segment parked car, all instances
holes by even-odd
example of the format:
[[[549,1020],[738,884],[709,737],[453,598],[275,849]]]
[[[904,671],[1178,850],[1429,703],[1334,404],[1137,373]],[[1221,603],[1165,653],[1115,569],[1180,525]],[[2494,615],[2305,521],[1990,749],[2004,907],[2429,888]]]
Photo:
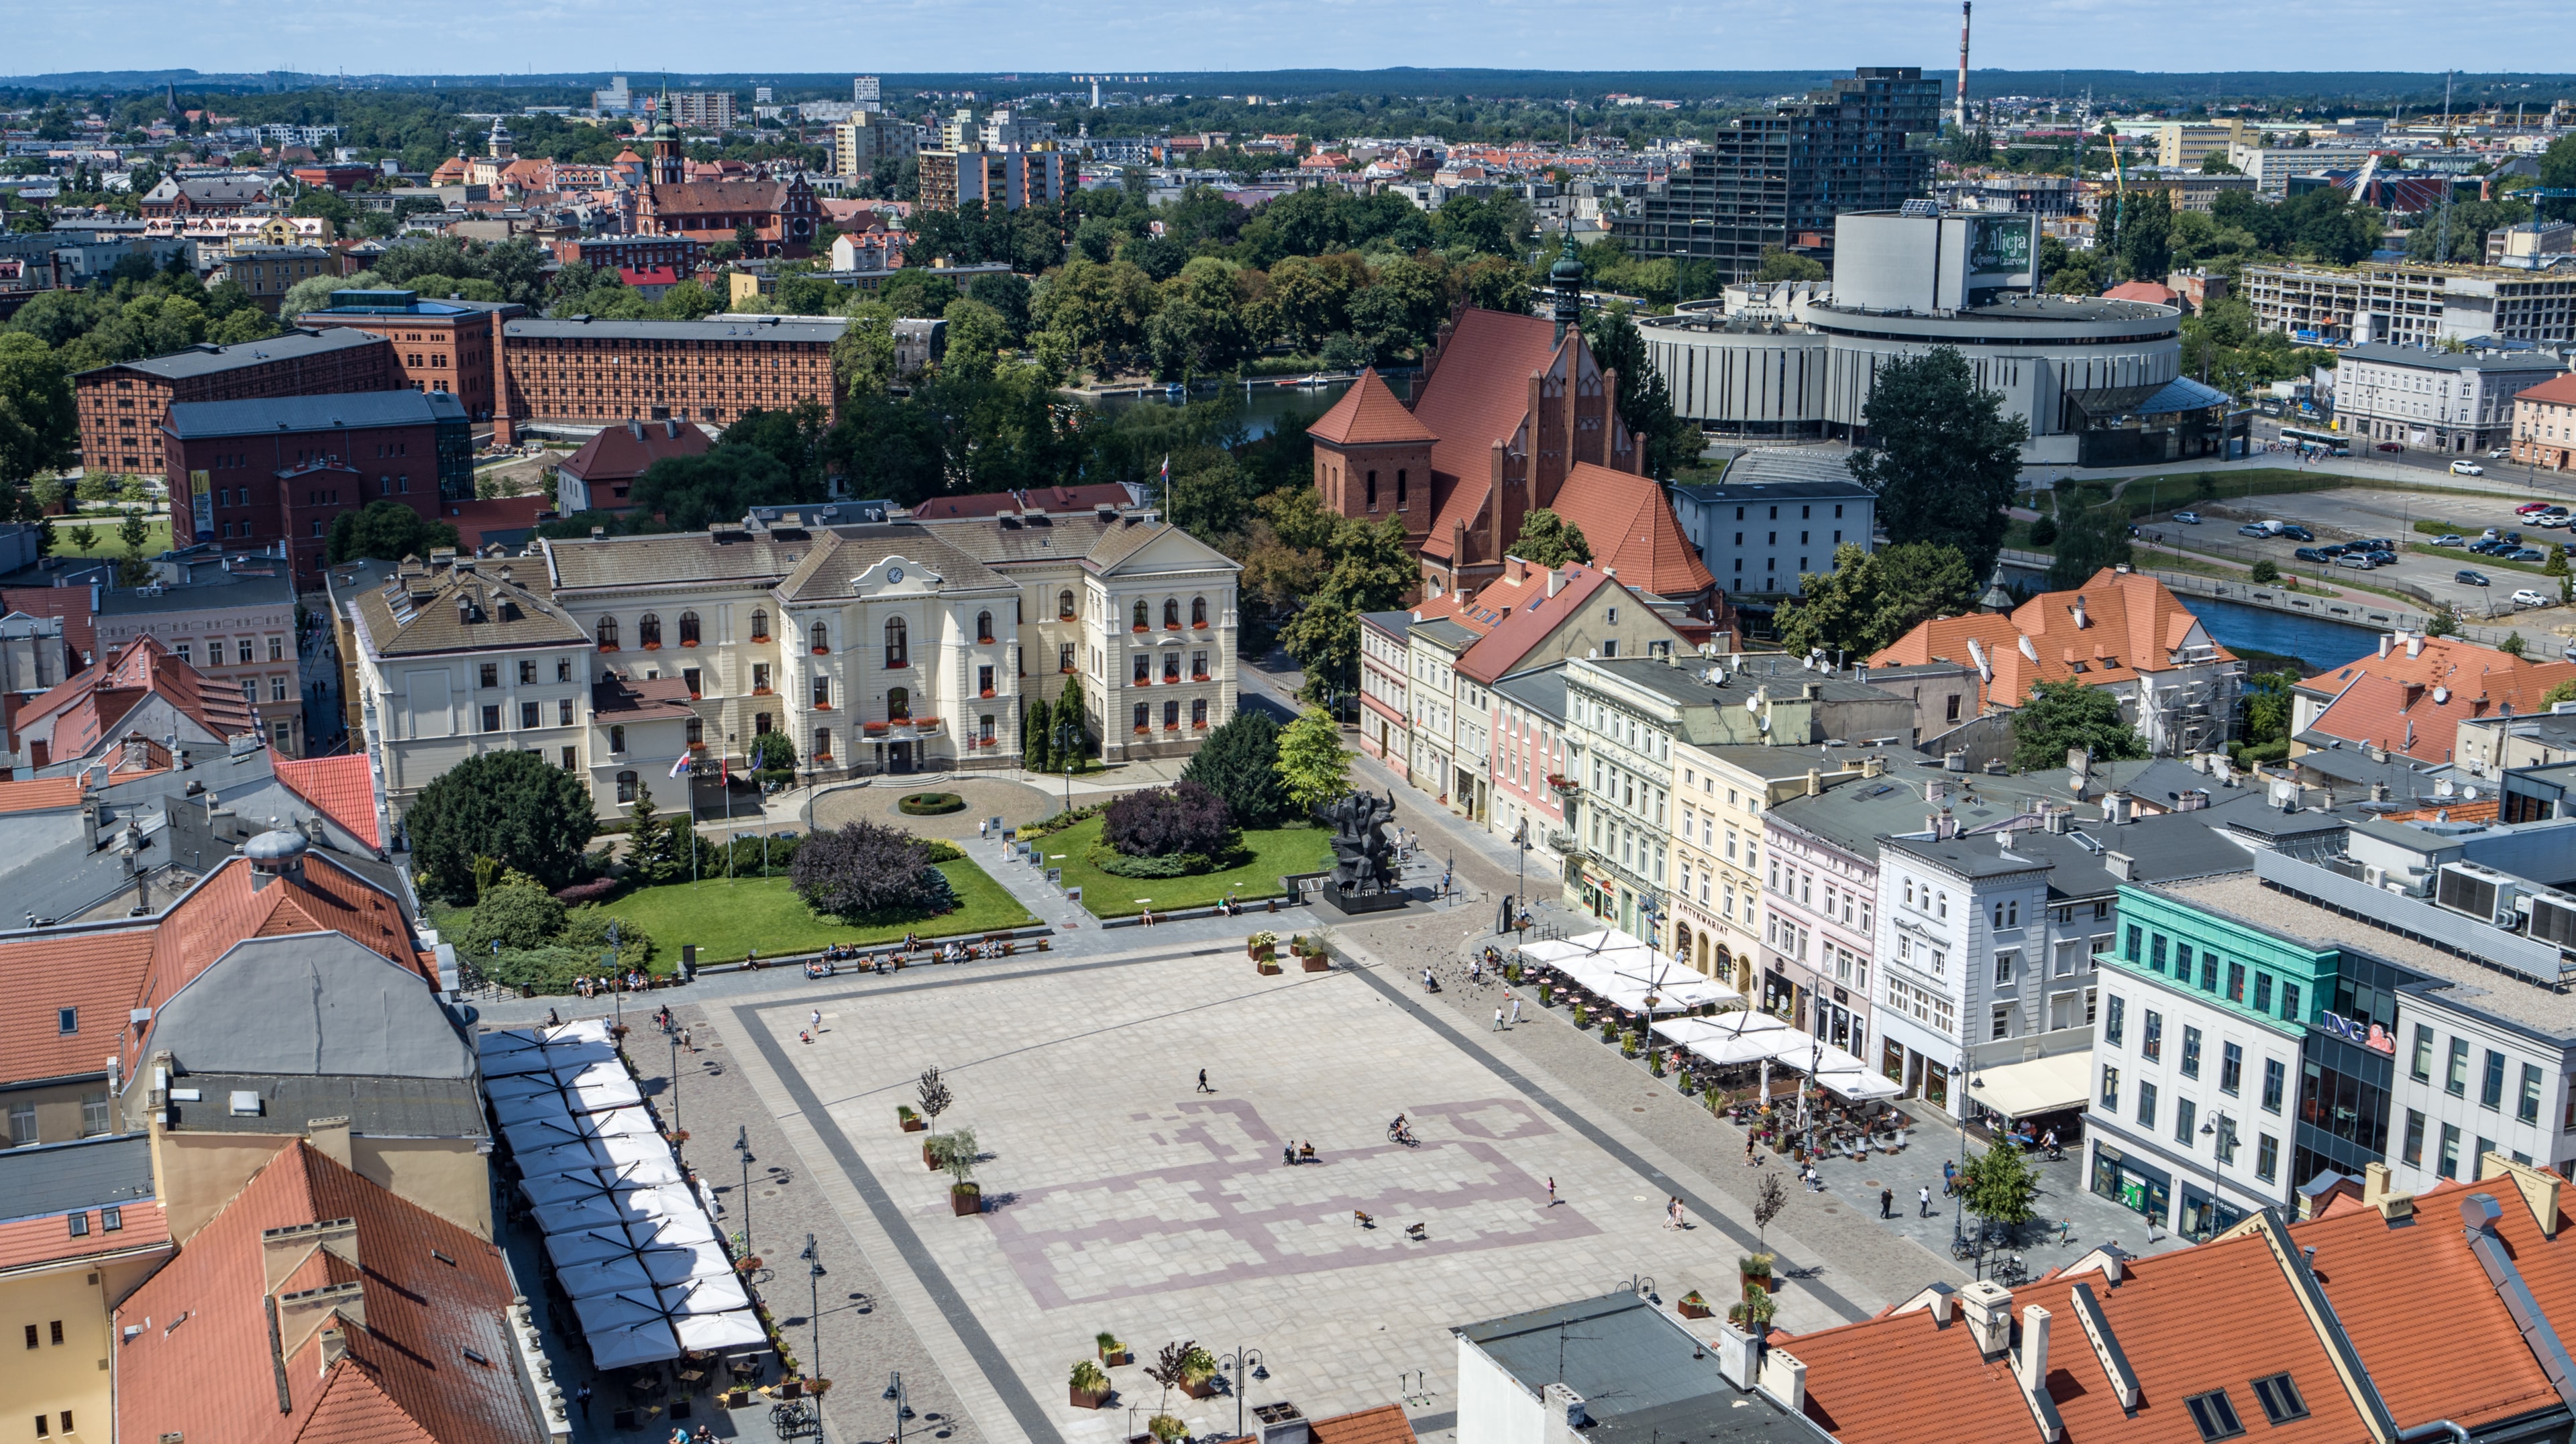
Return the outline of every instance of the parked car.
[[[2282,524],[2277,528],[2276,535],[2302,541],[2315,541],[2314,535],[2307,527],[2294,524]]]
[[[2455,573],[2454,582],[2468,585],[2484,587],[2490,585],[2490,579],[2483,574],[2469,569],[2461,569]]]
[[[2302,547],[2295,550],[2294,557],[2300,561],[2314,563],[2325,563],[2334,559],[2326,550],[2309,547]]]
[[[2367,550],[2380,551],[2393,551],[2398,547],[2394,538],[2381,537],[2362,540],[2355,544]]]
[[[2482,533],[2481,540],[2494,540],[2499,538],[2500,532],[2495,528],[2486,528]]]
[[[2517,516],[2527,516],[2539,513],[2550,509],[2551,504],[2536,501],[2516,506],[2515,511]]]
[[[2459,460],[2451,463],[2448,469],[2450,473],[2471,476],[2483,476],[2483,467],[2475,461]]]
[[[2463,545],[2463,538],[2457,534],[2444,534],[2435,538],[2432,544],[2436,546],[2457,548]]]
[[[2356,554],[2347,554],[2336,559],[2334,565],[2360,570],[2372,570],[2375,564],[2366,555]]]
[[[2200,525],[2203,519],[2194,511],[2185,510],[2176,512],[2172,515],[2172,520],[2178,523],[2190,525]]]
[[[2546,553],[2534,548],[2522,547],[2503,553],[2504,560],[2537,564],[2546,562]]]
[[[2390,453],[2402,452],[2404,448],[2401,444],[2392,442],[2383,442],[2376,445],[2375,450]]]
[[[2237,535],[2258,538],[2267,538],[2274,534],[2270,528],[2258,522],[2245,524],[2238,529]]]
[[[2376,566],[2393,566],[2401,559],[2395,551],[2384,549],[2369,549],[2364,553]]]
[[[2492,449],[2486,454],[2489,459],[2503,460],[2509,456],[2509,449],[2500,447]]]
[[[2551,605],[2551,600],[2534,589],[2522,588],[2513,593],[2511,599],[2516,606],[2539,607]]]

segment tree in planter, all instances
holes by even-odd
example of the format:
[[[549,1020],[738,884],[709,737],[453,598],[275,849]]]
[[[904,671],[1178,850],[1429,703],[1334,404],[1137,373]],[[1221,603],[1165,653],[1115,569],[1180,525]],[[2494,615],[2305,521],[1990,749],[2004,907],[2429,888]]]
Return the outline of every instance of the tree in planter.
[[[1187,1437],[1188,1427],[1181,1419],[1167,1413],[1158,1413],[1147,1422],[1147,1430],[1159,1444],[1175,1444]]]
[[[976,1188],[971,1179],[980,1156],[978,1140],[972,1127],[961,1127],[948,1133],[932,1135],[926,1144],[932,1160],[952,1177],[952,1196],[961,1196]]]
[[[951,1105],[953,1097],[935,1065],[921,1072],[917,1081],[917,1094],[923,1113],[935,1128],[937,1117]]]
[[[1084,1359],[1076,1362],[1070,1371],[1069,1386],[1073,1394],[1095,1399],[1106,1394],[1111,1384],[1109,1377],[1094,1360]]]
[[[1767,1243],[1767,1226],[1784,1211],[1788,1198],[1784,1185],[1778,1172],[1765,1171],[1757,1187],[1753,1210],[1753,1216],[1757,1224],[1757,1241]]]
[[[1170,1391],[1187,1383],[1187,1369],[1192,1356],[1203,1353],[1192,1339],[1167,1343],[1160,1351],[1155,1362],[1145,1365],[1145,1371],[1162,1389],[1157,1418],[1170,1417],[1159,1412],[1167,1404]]]

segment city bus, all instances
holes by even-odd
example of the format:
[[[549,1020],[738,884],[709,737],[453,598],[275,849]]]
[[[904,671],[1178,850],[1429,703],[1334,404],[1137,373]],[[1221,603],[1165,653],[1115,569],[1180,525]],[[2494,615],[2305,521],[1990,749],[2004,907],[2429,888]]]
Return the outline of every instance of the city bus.
[[[2352,454],[2350,438],[2332,432],[2304,427],[2284,426],[2279,431],[2280,440],[2303,449],[2315,448],[2333,456],[2347,457]]]

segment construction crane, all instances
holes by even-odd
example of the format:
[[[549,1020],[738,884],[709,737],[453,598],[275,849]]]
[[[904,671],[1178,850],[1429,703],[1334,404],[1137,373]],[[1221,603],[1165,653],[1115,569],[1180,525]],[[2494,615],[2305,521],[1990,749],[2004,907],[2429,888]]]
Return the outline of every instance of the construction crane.
[[[2115,123],[2106,120],[2103,133],[2109,148],[2115,180],[2114,220],[2111,247],[2115,249],[2119,238],[2125,229],[2126,207],[2124,174],[2117,149],[2118,139]]]

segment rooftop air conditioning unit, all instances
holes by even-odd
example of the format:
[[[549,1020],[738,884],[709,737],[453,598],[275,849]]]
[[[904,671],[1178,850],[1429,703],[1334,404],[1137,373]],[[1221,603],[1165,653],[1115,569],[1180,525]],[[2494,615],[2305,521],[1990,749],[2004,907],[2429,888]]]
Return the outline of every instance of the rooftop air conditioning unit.
[[[2528,934],[2534,940],[2546,942],[2564,949],[2576,950],[2576,900],[2562,895],[2536,894],[2529,898],[2530,920]]]
[[[2436,881],[2435,902],[2443,908],[2481,919],[2497,927],[2512,928],[2518,926],[2516,899],[2520,892],[2516,879],[2492,869],[2473,864],[2455,863],[2441,867]]]

